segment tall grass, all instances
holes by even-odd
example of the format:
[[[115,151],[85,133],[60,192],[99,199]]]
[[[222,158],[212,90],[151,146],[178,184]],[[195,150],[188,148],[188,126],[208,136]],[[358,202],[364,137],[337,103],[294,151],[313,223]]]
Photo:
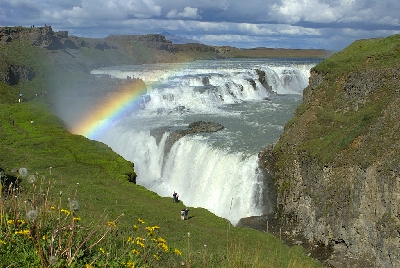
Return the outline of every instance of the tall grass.
[[[192,226],[188,227],[196,236],[187,231],[185,241],[166,243],[170,240],[161,235],[163,226],[148,224],[141,217],[127,226],[122,223],[126,215],[122,213],[113,218],[105,211],[95,220],[81,211],[80,185],[76,183],[70,197],[56,189],[56,182],[53,178],[53,171],[50,167],[46,176],[36,173],[30,174],[26,168],[19,168],[16,172],[18,176],[10,178],[6,174],[1,175],[0,200],[0,256],[5,267],[69,267],[229,267],[298,267],[318,267],[318,262],[308,259],[300,246],[289,249],[275,238],[267,236],[267,242],[257,239],[254,235],[256,231],[235,228],[225,225],[228,233],[227,247],[210,247],[206,244],[199,248],[199,242],[202,238]],[[248,240],[244,236],[254,237],[253,243]],[[223,240],[215,243],[224,244]]]
[[[28,265],[35,267],[90,267],[94,266],[113,267],[176,267],[181,265],[182,253],[179,249],[173,249],[169,247],[165,239],[160,236],[159,226],[144,226],[144,220],[138,218],[138,223],[133,225],[131,231],[123,233],[132,235],[119,238],[118,225],[123,213],[111,220],[105,215],[96,221],[84,220],[84,216],[79,211],[78,184],[72,198],[65,198],[61,190],[57,195],[52,194],[53,183],[50,175],[46,177],[38,174],[28,174],[27,168],[20,168],[16,180],[6,184],[7,176],[2,181],[0,190],[0,230],[0,254],[2,258],[2,265],[13,267],[21,267]],[[21,179],[25,179],[27,183],[20,183]]]

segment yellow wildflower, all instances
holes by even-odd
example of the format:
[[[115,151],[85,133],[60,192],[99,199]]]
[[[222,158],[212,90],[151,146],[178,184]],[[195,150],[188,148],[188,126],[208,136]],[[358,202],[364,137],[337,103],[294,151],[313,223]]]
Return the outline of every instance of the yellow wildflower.
[[[7,220],[7,223],[10,225],[14,225],[15,221],[14,223],[14,220]]]
[[[130,251],[134,254],[139,255],[140,254],[138,250],[137,249],[133,249]]]
[[[162,248],[165,252],[168,252],[169,248],[168,247],[165,243],[160,243],[159,242],[158,247]]]
[[[135,263],[131,261],[129,261],[126,263],[126,267],[131,268],[135,268]]]
[[[51,206],[52,211],[53,210],[55,210],[57,209],[53,206]]]
[[[71,213],[70,211],[63,209],[61,209],[61,212],[65,213],[68,217]]]
[[[113,221],[111,221],[106,224],[109,226],[116,227],[116,223]]]
[[[140,228],[135,224],[133,227],[136,231]]]
[[[19,220],[18,218],[17,223],[23,225],[21,224],[25,224],[25,221],[20,219]]]
[[[100,247],[99,251],[100,250],[102,254],[105,254],[105,250],[101,247]]]
[[[74,217],[74,220],[77,221],[81,221],[81,218],[79,217]]]
[[[86,263],[85,268],[92,268],[92,265],[88,264],[87,265]]]
[[[6,245],[7,243],[4,241],[0,239],[0,244]]]
[[[23,230],[19,231],[15,231],[15,234],[18,235],[30,235],[30,230]]]
[[[145,246],[146,245],[142,242],[138,240],[137,242],[136,240],[136,244],[142,247],[143,249]]]
[[[158,237],[157,241],[160,243],[166,243],[166,240],[160,237]]]
[[[138,223],[143,224],[145,223],[142,219],[138,218]]]
[[[178,249],[174,249],[174,253],[178,255],[182,255],[182,252],[179,250]]]
[[[154,254],[153,255],[153,256],[155,260],[159,261],[159,259],[160,259],[158,255]]]
[[[147,234],[147,236],[154,236],[154,233],[151,231],[150,230]]]
[[[133,240],[133,238],[132,237],[128,237],[127,242],[132,242]]]

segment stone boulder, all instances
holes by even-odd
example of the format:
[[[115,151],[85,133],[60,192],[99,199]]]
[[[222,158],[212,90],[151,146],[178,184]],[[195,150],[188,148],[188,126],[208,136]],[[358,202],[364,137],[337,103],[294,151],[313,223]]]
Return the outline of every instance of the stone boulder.
[[[269,93],[274,93],[273,89],[272,91],[272,86],[269,85],[267,80],[266,79],[265,75],[265,71],[259,70],[261,69],[257,69],[255,70],[258,76],[258,80],[262,85]]]
[[[187,130],[187,134],[197,133],[202,132],[215,132],[224,129],[224,128],[225,127],[218,123],[212,122],[197,121],[190,124],[189,125],[189,129]]]
[[[165,154],[168,154],[171,148],[176,141],[183,137],[187,135],[198,133],[211,132],[216,132],[221,130],[224,129],[224,126],[218,123],[214,122],[197,121],[190,124],[189,124],[187,129],[181,129],[172,131],[168,137],[166,141],[165,148]],[[163,128],[162,129],[154,130],[151,134],[156,137],[157,141],[160,142],[162,135],[169,129]]]

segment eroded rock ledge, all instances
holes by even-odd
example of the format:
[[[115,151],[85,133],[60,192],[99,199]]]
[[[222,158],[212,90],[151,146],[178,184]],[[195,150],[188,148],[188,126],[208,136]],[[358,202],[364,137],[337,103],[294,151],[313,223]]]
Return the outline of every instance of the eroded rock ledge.
[[[165,153],[167,154],[170,150],[170,149],[176,141],[185,136],[191,134],[199,133],[204,132],[214,132],[219,131],[224,129],[224,126],[218,123],[214,122],[197,121],[190,124],[189,124],[187,129],[183,129],[173,130],[168,137],[166,142],[165,149]],[[150,134],[156,137],[157,141],[159,141],[164,133],[170,129],[163,128],[161,129],[153,130]]]

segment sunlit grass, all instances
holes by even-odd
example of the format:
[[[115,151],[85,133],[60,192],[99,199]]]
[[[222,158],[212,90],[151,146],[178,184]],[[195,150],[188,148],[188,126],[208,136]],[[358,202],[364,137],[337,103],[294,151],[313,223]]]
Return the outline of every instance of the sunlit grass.
[[[78,192],[79,185],[77,184],[73,198],[65,198],[61,190],[57,195],[53,195],[54,186],[50,174],[48,177],[37,174],[29,174],[25,167],[18,170],[19,175],[15,181],[8,184],[2,183],[0,189],[0,230],[0,253],[2,257],[2,265],[10,265],[16,267],[21,267],[27,264],[37,267],[93,266],[116,267],[120,266],[133,267],[178,267],[182,262],[181,257],[182,253],[178,248],[170,248],[165,239],[160,236],[160,226],[145,226],[145,221],[139,218],[129,231],[118,237],[118,226],[123,214],[111,220],[105,215],[98,220],[93,222],[80,212],[80,206]],[[124,234],[130,234],[125,239]],[[20,180],[26,180],[25,184]]]

